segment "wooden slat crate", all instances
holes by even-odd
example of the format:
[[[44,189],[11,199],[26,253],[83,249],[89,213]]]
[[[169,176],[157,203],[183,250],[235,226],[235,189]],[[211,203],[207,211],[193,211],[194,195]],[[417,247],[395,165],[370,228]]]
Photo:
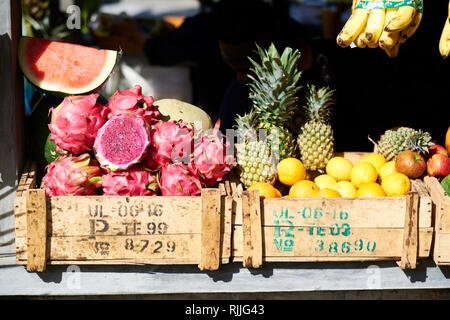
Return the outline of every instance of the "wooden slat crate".
[[[28,162],[21,177],[15,200],[16,263],[27,265],[27,271],[43,271],[47,265],[61,264],[196,264],[202,270],[217,270],[221,264],[229,262],[231,254],[231,198],[227,195],[225,187],[203,189],[200,197],[162,197],[80,196],[46,197],[43,189],[35,189],[36,179],[35,165]]]
[[[429,258],[432,240],[432,205],[430,197],[422,180],[412,180],[412,191],[405,197],[359,198],[288,198],[260,199],[257,191],[242,191],[241,187],[234,193],[233,248],[233,261],[242,261],[245,267],[259,268],[265,262],[322,262],[395,260],[402,269],[415,269],[418,258]],[[356,163],[364,153],[346,153],[342,155]]]
[[[438,265],[450,265],[450,198],[435,177],[426,176],[424,179],[425,184],[432,198],[434,210],[433,209],[434,217],[434,243],[432,253],[434,262]]]

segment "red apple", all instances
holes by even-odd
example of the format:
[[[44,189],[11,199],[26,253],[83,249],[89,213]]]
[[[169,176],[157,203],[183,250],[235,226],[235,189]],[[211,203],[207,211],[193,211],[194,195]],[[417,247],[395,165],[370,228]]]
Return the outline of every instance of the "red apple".
[[[445,177],[450,174],[450,157],[437,153],[439,154],[434,154],[427,162],[427,172],[429,176],[432,176]]]
[[[422,155],[417,152],[410,150],[405,150],[398,155],[395,161],[395,167],[396,171],[404,174],[413,179],[420,177],[425,172],[426,168],[426,162]]]
[[[431,146],[428,153],[424,155],[425,160],[427,161],[435,154],[441,154],[447,156],[448,156],[447,150],[443,146],[436,144],[435,144]]]

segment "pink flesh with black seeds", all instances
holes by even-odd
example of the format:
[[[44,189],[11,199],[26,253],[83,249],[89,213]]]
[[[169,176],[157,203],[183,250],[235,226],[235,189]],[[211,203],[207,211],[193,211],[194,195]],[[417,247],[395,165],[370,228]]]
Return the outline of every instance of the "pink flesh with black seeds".
[[[101,153],[103,158],[114,164],[119,165],[127,164],[140,157],[147,147],[148,143],[147,133],[140,123],[131,117],[123,116],[109,120],[101,135]]]

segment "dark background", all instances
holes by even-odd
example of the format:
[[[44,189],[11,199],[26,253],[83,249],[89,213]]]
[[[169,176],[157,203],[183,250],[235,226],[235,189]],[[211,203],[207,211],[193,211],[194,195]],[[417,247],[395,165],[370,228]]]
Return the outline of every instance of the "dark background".
[[[423,18],[417,32],[401,46],[398,57],[390,60],[382,49],[339,48],[334,41],[315,40],[315,50],[326,55],[333,85],[337,90],[337,104],[332,122],[335,132],[335,141],[337,150],[357,151],[361,149],[368,150],[374,146],[367,139],[368,134],[375,140],[388,128],[399,126],[407,126],[428,131],[436,142],[444,144],[445,134],[450,124],[450,102],[449,59],[443,60],[439,52],[438,45],[447,13],[448,2],[443,0],[425,1]]]

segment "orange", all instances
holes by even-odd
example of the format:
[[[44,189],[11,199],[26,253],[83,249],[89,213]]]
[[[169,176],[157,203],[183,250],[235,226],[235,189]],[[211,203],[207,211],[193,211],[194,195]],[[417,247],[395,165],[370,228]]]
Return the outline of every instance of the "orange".
[[[376,169],[378,173],[383,165],[387,162],[386,158],[381,154],[377,153],[371,153],[369,154],[364,156],[360,161],[365,161],[371,163]]]
[[[277,168],[278,180],[285,185],[290,186],[294,185],[297,182],[305,179],[306,175],[306,170],[303,164],[300,160],[295,158],[290,157],[284,159],[279,162]]]
[[[320,189],[325,188],[333,188],[333,187],[337,182],[335,178],[327,174],[322,174],[314,178],[314,182]]]
[[[326,173],[336,179],[336,181],[350,181],[350,176],[353,165],[350,160],[347,159],[343,157],[337,157],[334,157],[329,160],[326,166]]]
[[[352,168],[351,173],[351,183],[355,185],[358,188],[362,185],[366,183],[376,182],[378,177],[378,174],[376,169],[372,164],[368,162],[363,161],[358,163]]]
[[[316,192],[317,192],[321,189],[313,182],[308,180],[303,180],[298,182],[292,186],[291,187],[289,191],[289,196],[297,198],[302,197],[314,197]]]
[[[281,197],[281,194],[279,190],[278,190],[269,183],[263,182],[257,182],[252,185],[247,189],[250,190],[259,190],[260,197],[267,198],[277,198]]]
[[[381,185],[375,182],[370,182],[372,183],[368,183],[361,185],[361,186],[356,192],[356,197],[383,197],[387,196]]]
[[[409,192],[411,187],[411,183],[409,177],[402,173],[396,172],[390,174],[382,180],[382,186],[387,195],[391,197],[400,196],[404,196],[408,192]]]
[[[340,193],[342,197],[356,197],[356,193],[357,189],[351,182],[347,181],[340,181],[336,183],[333,188],[334,189]]]
[[[316,194],[315,192],[315,197],[341,197],[341,195],[337,190],[330,188],[322,188],[324,189],[320,189]]]
[[[394,160],[387,162],[381,166],[380,170],[379,171],[379,180],[380,182],[387,176],[392,173],[396,172],[395,165],[395,160]]]

